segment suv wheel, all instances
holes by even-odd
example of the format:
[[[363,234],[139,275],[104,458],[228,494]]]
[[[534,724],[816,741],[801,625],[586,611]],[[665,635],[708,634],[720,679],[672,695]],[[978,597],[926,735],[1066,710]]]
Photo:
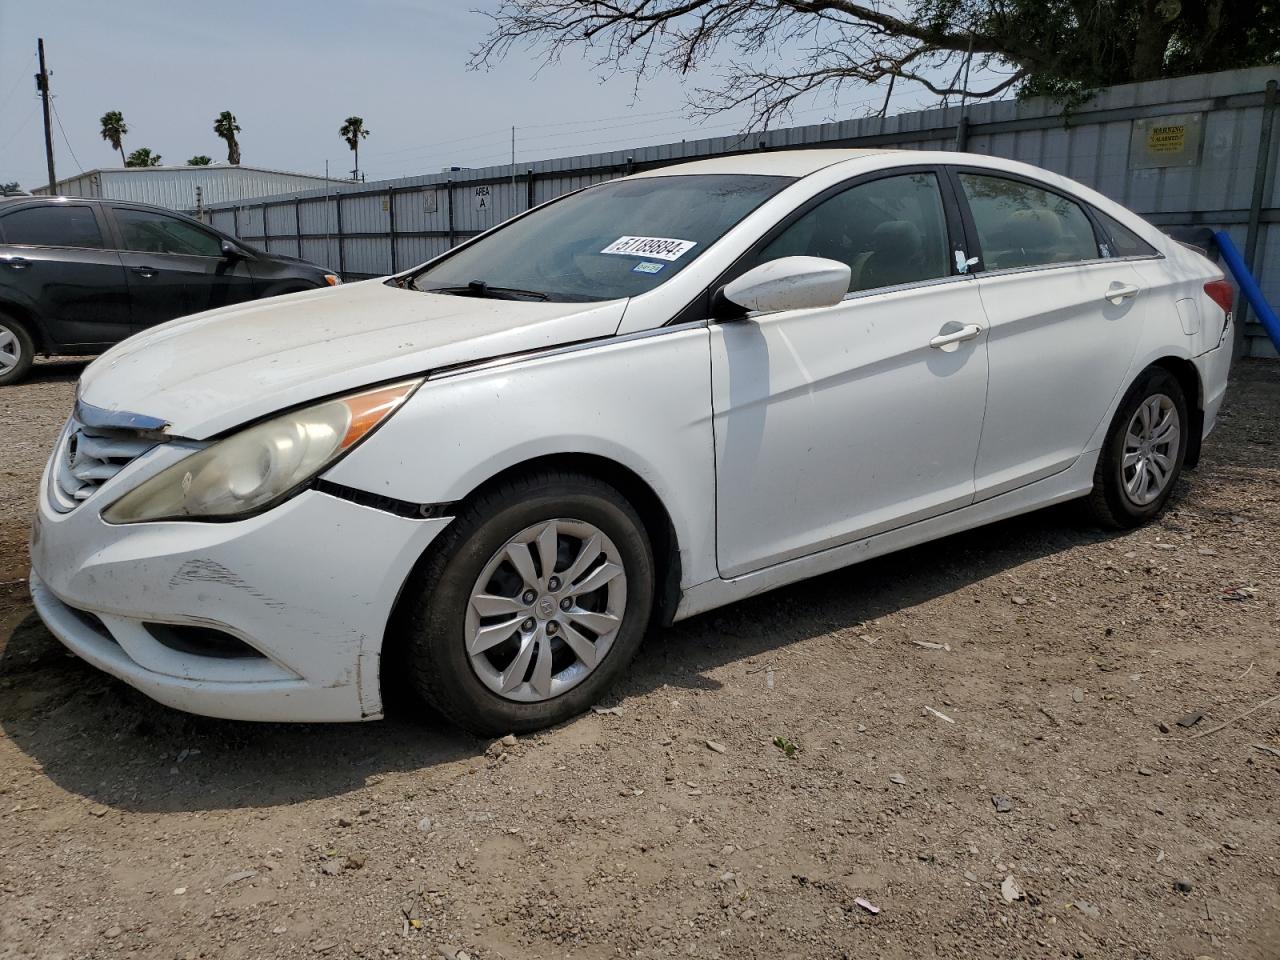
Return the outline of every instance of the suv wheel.
[[[26,376],[33,362],[35,350],[33,342],[25,326],[0,313],[0,386],[19,382]]]

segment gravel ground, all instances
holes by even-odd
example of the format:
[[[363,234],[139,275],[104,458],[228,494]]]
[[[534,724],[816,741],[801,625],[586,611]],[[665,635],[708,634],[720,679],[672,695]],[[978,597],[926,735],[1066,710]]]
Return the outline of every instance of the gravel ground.
[[[194,718],[160,707],[66,654],[32,615],[24,586],[26,529],[40,467],[71,402],[79,364],[43,364],[35,381],[0,394],[0,958],[506,957],[1251,958],[1280,958],[1280,713],[1275,702],[1216,730],[1279,691],[1280,364],[1241,363],[1220,429],[1158,523],[1120,536],[1083,528],[1068,509],[1046,511],[821,577],[652,634],[609,709],[507,744],[476,741],[419,715],[354,726],[253,725]]]

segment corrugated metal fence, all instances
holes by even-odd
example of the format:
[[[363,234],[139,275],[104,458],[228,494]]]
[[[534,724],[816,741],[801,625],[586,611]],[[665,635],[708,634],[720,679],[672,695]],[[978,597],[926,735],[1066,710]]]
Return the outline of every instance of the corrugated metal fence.
[[[1269,299],[1280,302],[1280,189],[1273,172],[1276,68],[1258,68],[1111,87],[1069,116],[1049,100],[987,102],[880,118],[866,118],[542,161],[359,184],[210,207],[211,224],[264,249],[316,261],[351,276],[378,276],[417,264],[535,204],[600,181],[685,160],[734,153],[802,147],[881,147],[962,150],[1017,159],[1050,169],[1090,185],[1163,227],[1203,225],[1227,229],[1252,262]],[[1274,355],[1274,350],[1256,325],[1249,325],[1245,354]]]

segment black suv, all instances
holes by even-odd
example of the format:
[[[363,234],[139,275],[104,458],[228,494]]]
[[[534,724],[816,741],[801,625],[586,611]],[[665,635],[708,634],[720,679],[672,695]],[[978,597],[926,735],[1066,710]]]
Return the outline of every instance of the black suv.
[[[189,217],[140,203],[72,198],[0,197],[0,385],[17,382],[27,373],[35,354],[81,355],[99,353],[136,332],[174,318],[234,303],[340,283],[338,275],[301,259],[260,252]]]

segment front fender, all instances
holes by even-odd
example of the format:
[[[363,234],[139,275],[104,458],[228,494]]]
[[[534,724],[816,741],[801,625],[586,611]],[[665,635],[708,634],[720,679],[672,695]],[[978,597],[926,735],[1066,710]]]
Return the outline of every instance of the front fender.
[[[586,453],[613,461],[642,478],[662,501],[672,521],[679,546],[683,586],[714,578],[714,451],[710,399],[709,333],[703,326],[606,341],[565,352],[459,372],[428,381],[380,430],[324,476],[332,482],[418,504],[450,503],[464,499],[490,478],[529,459]]]

